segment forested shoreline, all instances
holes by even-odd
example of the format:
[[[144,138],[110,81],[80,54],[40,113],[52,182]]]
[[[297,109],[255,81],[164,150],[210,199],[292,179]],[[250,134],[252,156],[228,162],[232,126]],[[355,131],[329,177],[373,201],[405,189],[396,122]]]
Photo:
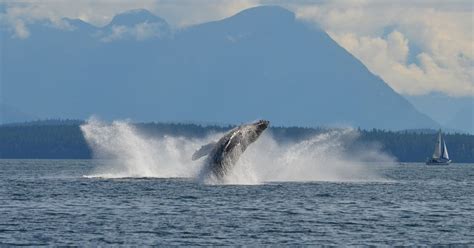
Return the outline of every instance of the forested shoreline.
[[[92,158],[92,152],[81,131],[80,126],[85,122],[77,120],[66,120],[60,121],[52,120],[34,122],[0,125],[0,158],[5,159],[88,159]],[[374,129],[370,130],[362,130],[358,129],[354,138],[346,145],[348,150],[352,147],[376,146],[385,153],[393,157],[400,162],[424,162],[432,153],[436,138],[436,130],[423,130],[391,131]],[[165,135],[195,138],[201,138],[216,132],[223,132],[233,127],[216,125],[206,126],[194,124],[164,123],[138,123],[133,125],[144,134],[158,138]],[[445,137],[451,158],[457,163],[474,163],[474,135],[455,133],[447,133]],[[271,127],[270,131],[275,140],[279,142],[297,142],[319,134],[334,130],[326,128],[280,127]]]

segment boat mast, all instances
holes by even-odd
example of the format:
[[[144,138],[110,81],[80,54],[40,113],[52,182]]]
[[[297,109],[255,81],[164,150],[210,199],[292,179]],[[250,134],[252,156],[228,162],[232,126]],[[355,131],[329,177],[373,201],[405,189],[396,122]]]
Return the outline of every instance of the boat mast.
[[[436,143],[434,152],[432,158],[435,159],[439,159],[442,155],[442,147],[441,140],[442,142],[441,133],[441,129],[438,134],[438,138]]]

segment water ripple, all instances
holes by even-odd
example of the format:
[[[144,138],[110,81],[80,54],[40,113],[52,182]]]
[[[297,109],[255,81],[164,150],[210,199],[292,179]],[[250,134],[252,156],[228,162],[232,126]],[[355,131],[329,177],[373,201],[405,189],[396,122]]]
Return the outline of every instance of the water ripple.
[[[87,246],[143,246],[148,245],[177,246],[191,246],[266,245],[313,245],[352,246],[369,245],[381,246],[442,245],[467,246],[474,245],[474,214],[472,203],[474,199],[474,165],[465,165],[433,168],[414,164],[390,168],[382,167],[380,172],[390,178],[391,182],[343,182],[271,182],[260,185],[205,185],[186,178],[132,178],[106,179],[81,177],[93,168],[93,161],[41,160],[0,160],[0,246],[82,245]]]

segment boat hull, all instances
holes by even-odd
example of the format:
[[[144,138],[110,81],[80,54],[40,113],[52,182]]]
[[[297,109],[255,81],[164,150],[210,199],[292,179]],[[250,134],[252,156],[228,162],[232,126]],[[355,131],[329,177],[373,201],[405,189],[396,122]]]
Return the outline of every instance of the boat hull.
[[[449,165],[451,162],[447,149],[447,147],[445,141],[442,136],[441,130],[439,130],[438,135],[438,136],[435,147],[432,157],[428,158],[427,157],[426,164],[429,165]]]
[[[427,160],[426,165],[449,165],[451,162],[451,160],[446,161],[442,161],[430,160],[432,161],[428,161]]]

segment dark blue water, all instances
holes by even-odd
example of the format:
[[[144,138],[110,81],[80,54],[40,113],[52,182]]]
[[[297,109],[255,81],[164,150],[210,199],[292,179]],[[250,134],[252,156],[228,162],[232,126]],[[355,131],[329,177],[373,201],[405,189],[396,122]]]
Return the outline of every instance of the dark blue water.
[[[237,185],[206,185],[195,182],[191,179],[155,179],[147,178],[109,179],[87,178],[81,177],[92,170],[94,161],[54,160],[0,160],[0,244],[37,245],[231,245],[239,244],[258,245],[282,244],[287,245],[419,245],[442,244],[474,245],[474,165],[428,166],[417,164],[394,166],[379,166],[375,169],[390,181],[386,182],[349,183],[345,182],[282,182],[251,186]]]

